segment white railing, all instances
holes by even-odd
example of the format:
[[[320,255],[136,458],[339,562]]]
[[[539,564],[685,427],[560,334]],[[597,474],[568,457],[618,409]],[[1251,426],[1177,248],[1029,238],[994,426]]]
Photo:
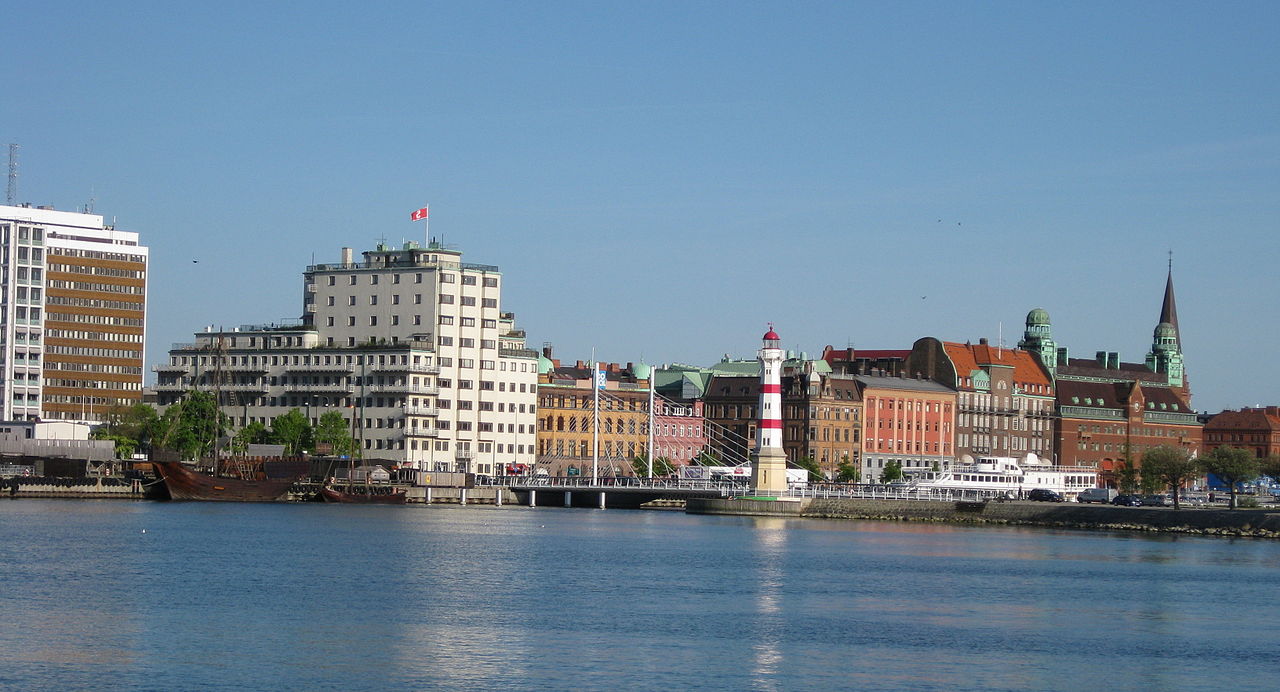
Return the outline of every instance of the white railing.
[[[409,406],[405,406],[403,410],[406,415],[423,416],[439,416],[439,409],[435,407]]]

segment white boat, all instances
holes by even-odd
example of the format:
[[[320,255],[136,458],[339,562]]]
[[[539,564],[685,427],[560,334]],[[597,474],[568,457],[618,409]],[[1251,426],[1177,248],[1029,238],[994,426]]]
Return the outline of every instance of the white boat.
[[[907,479],[911,487],[925,489],[969,490],[1011,497],[1023,497],[1033,489],[1042,488],[1055,491],[1069,501],[1073,501],[1078,493],[1097,486],[1097,468],[1053,466],[1033,453],[1021,461],[1012,457],[979,457],[971,464],[961,465],[938,471],[924,470],[911,473]]]

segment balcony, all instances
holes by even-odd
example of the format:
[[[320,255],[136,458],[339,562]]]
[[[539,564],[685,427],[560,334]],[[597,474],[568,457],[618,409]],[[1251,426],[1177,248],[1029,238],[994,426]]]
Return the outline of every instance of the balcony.
[[[286,372],[324,372],[349,374],[353,372],[353,366],[348,364],[300,364],[286,366]]]
[[[184,374],[189,372],[191,366],[161,364],[152,365],[151,371],[158,373],[177,373]]]
[[[418,374],[438,375],[441,368],[437,365],[420,364],[396,364],[376,365],[369,369],[373,372],[406,372]]]
[[[439,387],[432,385],[416,385],[408,383],[402,383],[400,384],[373,384],[367,385],[362,389],[367,393],[403,393],[423,395],[439,395]]]
[[[471,450],[457,450],[455,453],[455,459],[461,461],[469,461],[475,459],[476,453]]]
[[[288,384],[283,385],[286,391],[310,393],[332,392],[351,393],[351,385],[344,382],[336,382],[327,384],[315,383],[310,383]]]
[[[404,436],[409,437],[426,437],[430,438],[439,437],[440,431],[433,427],[431,428],[404,428],[403,431]]]
[[[434,417],[439,415],[439,409],[435,407],[413,406],[406,406],[403,408],[405,415],[412,416],[430,416]]]

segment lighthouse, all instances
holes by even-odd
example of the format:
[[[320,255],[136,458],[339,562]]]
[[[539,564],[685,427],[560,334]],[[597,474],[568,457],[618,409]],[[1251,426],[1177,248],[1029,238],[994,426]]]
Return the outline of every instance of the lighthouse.
[[[757,355],[761,368],[758,413],[759,417],[752,460],[752,488],[758,492],[779,493],[787,491],[786,466],[786,457],[782,447],[782,413],[781,374],[784,356],[778,335],[770,323],[768,332],[763,336],[763,344]]]

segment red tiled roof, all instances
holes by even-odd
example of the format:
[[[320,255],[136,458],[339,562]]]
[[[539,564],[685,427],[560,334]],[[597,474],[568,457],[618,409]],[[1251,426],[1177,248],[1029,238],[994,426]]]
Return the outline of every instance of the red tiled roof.
[[[1014,370],[1014,383],[1020,385],[1036,385],[1047,386],[1051,384],[1048,377],[1030,352],[1017,349],[993,347],[987,344],[963,344],[951,342],[942,342],[945,352],[955,365],[957,377],[967,377],[982,365],[999,365],[1012,366]]]

